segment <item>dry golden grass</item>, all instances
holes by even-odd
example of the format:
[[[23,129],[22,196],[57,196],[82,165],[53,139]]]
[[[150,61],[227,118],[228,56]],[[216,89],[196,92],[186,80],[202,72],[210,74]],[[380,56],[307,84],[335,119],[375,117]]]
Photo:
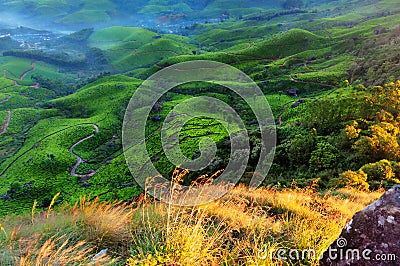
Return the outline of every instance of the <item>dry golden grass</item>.
[[[50,208],[44,213],[36,213],[34,209],[31,214],[4,217],[0,222],[0,261],[5,265],[114,265],[110,257],[114,258],[115,265],[288,265],[317,265],[318,258],[336,237],[355,212],[360,210],[380,196],[382,192],[363,192],[344,189],[329,191],[322,195],[313,186],[301,190],[296,188],[281,190],[270,187],[250,191],[246,186],[239,186],[222,198],[209,204],[195,207],[177,207],[145,198],[134,206],[118,203],[106,203],[84,198],[73,206],[63,206],[55,211]],[[280,261],[274,255],[279,248],[300,250],[313,249],[316,253],[315,257],[300,260]],[[96,254],[105,248],[109,249],[107,255],[95,261],[90,260]]]
[[[134,223],[138,224],[133,231],[134,245],[132,249],[132,256],[128,261],[128,266],[139,265],[289,265],[318,265],[318,259],[326,248],[334,241],[353,214],[378,198],[384,192],[363,192],[347,189],[326,192],[323,196],[317,191],[315,184],[307,188],[301,189],[295,188],[282,190],[271,188],[262,188],[252,191],[244,186],[237,187],[224,197],[217,201],[206,205],[195,207],[177,207],[161,203],[152,202],[144,204],[133,217]],[[278,260],[275,256],[275,252],[282,248],[287,250],[294,249],[299,251],[308,250],[315,250],[315,256],[298,260],[286,261]]]
[[[26,266],[59,265],[75,265],[83,262],[87,265],[108,265],[113,262],[108,256],[103,256],[99,257],[95,260],[91,260],[93,257],[93,248],[87,246],[85,241],[80,241],[72,245],[69,245],[68,235],[63,235],[59,237],[54,236],[48,239],[44,243],[40,243],[42,239],[36,238],[30,240],[24,245],[19,257],[15,259],[15,264],[22,266]]]
[[[111,249],[116,253],[125,256],[130,249],[131,239],[130,229],[132,218],[132,209],[125,204],[113,202],[115,203],[99,202],[97,198],[93,201],[90,201],[83,198],[80,202],[73,207],[72,211],[77,217],[81,227],[85,229],[82,232],[82,237],[91,243],[98,247]]]
[[[3,234],[0,238],[0,265],[110,265],[113,260],[109,258],[128,257],[132,240],[130,233],[132,210],[124,204],[99,202],[96,198],[93,202],[83,197],[75,206],[64,206],[55,212],[50,207],[46,212],[34,213],[16,216],[5,217],[2,221],[4,225]],[[108,248],[108,254],[91,261],[98,251]]]

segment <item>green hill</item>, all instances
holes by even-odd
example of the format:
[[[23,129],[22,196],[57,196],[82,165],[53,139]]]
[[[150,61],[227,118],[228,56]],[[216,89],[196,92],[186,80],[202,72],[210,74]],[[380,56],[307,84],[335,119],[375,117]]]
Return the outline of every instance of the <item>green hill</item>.
[[[192,54],[196,47],[190,44],[188,38],[174,36],[172,35],[163,35],[144,29],[132,27],[119,27],[112,27],[96,31],[89,37],[89,46],[96,47],[105,50],[108,57],[113,67],[119,72],[126,72],[130,70],[151,66],[162,59],[184,54]]]
[[[95,32],[90,36],[89,41],[89,45],[93,47],[97,47],[103,49],[107,49],[111,48],[115,45],[126,42],[130,44],[132,49],[138,48],[146,43],[151,42],[153,37],[158,35],[151,31],[141,28],[133,27],[113,26],[115,27],[106,28]]]

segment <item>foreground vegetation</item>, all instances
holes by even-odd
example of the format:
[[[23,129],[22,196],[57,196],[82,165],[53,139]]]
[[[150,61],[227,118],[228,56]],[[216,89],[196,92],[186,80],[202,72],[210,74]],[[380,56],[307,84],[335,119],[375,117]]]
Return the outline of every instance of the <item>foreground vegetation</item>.
[[[81,263],[88,265],[156,265],[294,265],[317,265],[318,258],[337,236],[355,212],[362,209],[381,195],[382,191],[372,193],[346,189],[331,190],[317,193],[315,185],[299,190],[294,183],[291,188],[281,189],[274,187],[261,188],[251,192],[244,186],[237,187],[222,199],[207,205],[192,208],[172,206],[152,200],[143,194],[132,203],[106,203],[84,197],[73,206],[66,204],[53,210],[52,205],[45,211],[40,212],[33,206],[31,214],[3,217],[0,222],[0,260],[11,265],[37,265],[48,264],[77,265]],[[285,261],[279,261],[275,255],[277,249],[315,250],[315,257]],[[106,249],[107,253],[102,256],[95,256]]]

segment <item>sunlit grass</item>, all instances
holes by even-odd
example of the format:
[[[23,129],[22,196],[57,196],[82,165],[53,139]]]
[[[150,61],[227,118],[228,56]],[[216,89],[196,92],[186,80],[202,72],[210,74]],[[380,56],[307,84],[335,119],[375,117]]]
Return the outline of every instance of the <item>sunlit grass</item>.
[[[325,249],[334,241],[353,214],[378,198],[383,192],[363,192],[347,189],[318,192],[315,184],[303,189],[294,188],[281,190],[273,187],[266,187],[250,191],[246,186],[238,186],[221,199],[205,205],[193,207],[179,207],[156,201],[145,194],[131,205],[116,202],[108,203],[83,198],[76,204],[72,206],[65,205],[55,211],[50,208],[44,213],[35,213],[36,205],[30,214],[3,217],[0,222],[0,259],[14,265],[41,265],[45,263],[62,263],[58,265],[90,265],[92,259],[99,251],[107,249],[107,254],[97,260],[95,265],[109,265],[113,257],[116,265],[215,265],[318,265],[318,259]],[[281,249],[314,250],[316,256],[299,260],[287,261],[279,261],[275,256],[276,250]],[[177,172],[176,176],[182,179],[187,172]]]

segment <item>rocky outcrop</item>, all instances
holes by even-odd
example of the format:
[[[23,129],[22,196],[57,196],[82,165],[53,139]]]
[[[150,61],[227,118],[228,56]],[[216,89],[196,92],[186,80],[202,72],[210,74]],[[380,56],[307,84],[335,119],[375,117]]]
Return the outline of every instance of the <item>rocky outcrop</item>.
[[[302,99],[298,101],[293,104],[292,104],[291,108],[295,108],[299,106],[301,104],[302,104],[306,102],[304,99]]]
[[[339,266],[346,265],[364,265],[368,266],[393,265],[400,265],[400,185],[397,185],[385,193],[380,199],[354,215],[352,219],[343,230],[339,237],[328,249],[323,255],[320,261],[320,266],[331,265]]]
[[[290,89],[286,91],[286,94],[289,96],[293,96],[297,97],[299,93],[299,89],[295,88],[294,89]]]

